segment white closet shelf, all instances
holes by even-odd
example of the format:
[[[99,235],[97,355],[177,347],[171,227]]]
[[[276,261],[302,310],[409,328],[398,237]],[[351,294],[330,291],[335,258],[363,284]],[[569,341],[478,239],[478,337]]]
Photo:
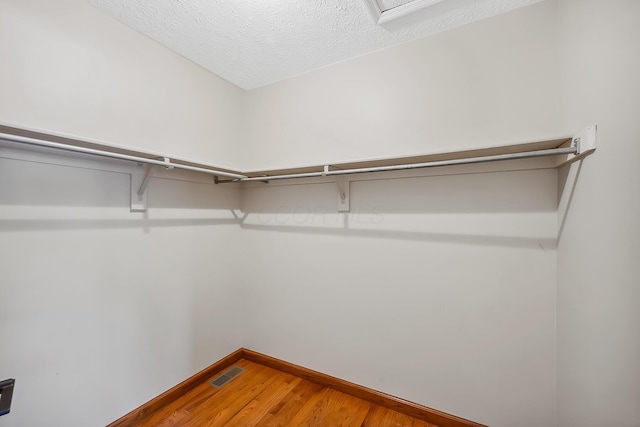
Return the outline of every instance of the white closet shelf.
[[[0,124],[0,141],[55,149],[112,158],[165,167],[169,169],[177,168],[232,178],[243,178],[246,177],[239,172],[229,169],[176,158],[171,156],[167,156],[120,147],[57,134],[21,128]]]
[[[0,124],[0,141],[57,149],[148,164],[145,174],[133,184],[132,174],[132,210],[146,210],[144,199],[147,185],[153,174],[153,166],[161,166],[168,169],[182,169],[214,175],[216,183],[236,183],[256,181],[268,182],[274,180],[347,176],[353,174],[408,170],[447,166],[544,157],[551,157],[555,159],[551,167],[557,167],[579,159],[593,152],[596,147],[596,125],[588,126],[576,136],[471,150],[445,152],[414,156],[325,164],[296,168],[245,172],[162,156],[156,154],[123,148],[70,137],[26,129]],[[348,210],[344,200],[348,200],[348,177],[338,179],[340,210]],[[218,180],[222,176],[226,180]]]
[[[556,161],[553,167],[558,167],[567,162],[576,160],[594,150],[587,150],[587,145],[581,144],[579,137],[564,137],[556,139],[478,149],[411,156],[387,158],[339,163],[334,163],[305,167],[244,172],[247,177],[238,181],[263,181],[312,177],[344,175],[359,173],[365,173],[415,169],[444,166],[491,162],[505,160],[512,160],[552,156],[564,156]],[[236,179],[222,182],[238,182]]]

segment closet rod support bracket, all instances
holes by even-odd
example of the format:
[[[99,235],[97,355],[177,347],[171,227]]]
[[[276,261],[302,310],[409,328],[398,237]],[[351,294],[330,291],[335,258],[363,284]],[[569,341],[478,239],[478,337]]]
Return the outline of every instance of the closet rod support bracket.
[[[585,128],[576,135],[573,139],[572,143],[577,150],[574,157],[583,157],[595,151],[596,147],[597,125],[594,124]]]
[[[577,141],[578,155],[586,155],[591,153],[596,150],[597,129],[597,125],[595,124],[584,128],[575,138]]]
[[[572,138],[571,143],[571,147],[575,149],[574,153],[563,156],[557,160],[556,166],[560,166],[577,161],[587,156],[596,150],[597,130],[597,125],[593,124],[583,129]]]
[[[154,170],[156,167],[152,165],[147,165],[145,168],[145,172],[144,177],[138,191],[138,200],[141,201],[144,196],[146,192],[147,187],[153,175]]]
[[[345,213],[350,212],[350,180],[342,175],[341,177],[337,177],[335,182],[337,187],[338,196],[337,203],[338,208],[338,212]]]
[[[144,168],[144,173],[135,172],[131,173],[130,177],[131,187],[131,199],[130,212],[145,212],[147,209],[147,188],[150,181],[153,176],[153,173],[157,166],[148,164]]]

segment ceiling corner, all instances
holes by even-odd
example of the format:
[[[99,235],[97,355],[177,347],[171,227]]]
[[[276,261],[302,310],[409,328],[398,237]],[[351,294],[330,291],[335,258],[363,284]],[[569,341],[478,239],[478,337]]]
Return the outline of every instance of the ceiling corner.
[[[375,23],[379,25],[404,17],[421,10],[442,2],[446,0],[406,0],[402,1],[382,0],[363,0],[367,8]]]

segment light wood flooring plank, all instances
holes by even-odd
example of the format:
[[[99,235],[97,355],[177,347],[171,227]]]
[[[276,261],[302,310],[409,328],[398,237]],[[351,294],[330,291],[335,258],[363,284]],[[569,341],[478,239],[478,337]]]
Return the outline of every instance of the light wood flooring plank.
[[[295,416],[308,401],[315,395],[319,394],[323,387],[314,383],[304,380],[302,380],[276,405],[262,418],[256,422],[255,427],[283,427],[291,425],[292,421]]]
[[[439,427],[356,397],[256,363],[242,359],[233,365],[242,367],[245,371],[219,389],[209,385],[211,380],[230,368],[225,369],[187,393],[135,425],[139,427],[246,427],[250,426],[267,427]]]
[[[287,395],[303,379],[287,376],[291,378],[278,379],[272,383],[266,389],[250,402],[225,425],[231,427],[243,427],[249,425],[255,425],[257,420],[261,419]]]

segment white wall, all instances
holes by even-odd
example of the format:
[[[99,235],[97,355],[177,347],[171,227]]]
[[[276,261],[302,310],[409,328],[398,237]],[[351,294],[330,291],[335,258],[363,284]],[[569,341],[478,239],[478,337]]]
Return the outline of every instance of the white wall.
[[[251,255],[252,267],[243,277],[248,304],[248,347],[467,418],[498,427],[555,425],[555,392],[556,170],[356,182],[351,186],[352,213],[336,216],[336,192],[333,184],[276,187],[260,185],[243,190],[243,242]],[[560,128],[557,53],[557,4],[543,3],[274,84],[248,93],[247,154],[248,168],[263,169],[371,157],[415,154],[513,143],[538,137],[557,136]]]
[[[618,0],[609,2],[561,0],[560,5],[561,51],[563,79],[563,120],[568,128],[598,122],[598,149],[594,155],[562,172],[562,201],[570,200],[569,208],[559,213],[560,221],[564,221],[558,252],[558,424],[562,427],[585,426],[640,427],[640,266],[638,259],[640,252],[640,170],[640,122],[637,117],[640,110],[640,59],[638,18],[640,14],[640,2]]]
[[[520,141],[557,137],[559,128],[556,53],[556,18],[554,2],[543,2],[525,8],[318,70],[249,92],[246,123],[246,150],[243,168],[253,170],[336,162],[375,157],[391,157],[510,144]]]
[[[118,172],[108,172],[0,158],[0,255],[2,270],[0,289],[0,378],[17,378],[11,415],[0,418],[0,426],[12,427],[105,425],[243,345],[243,337],[233,300],[237,299],[236,249],[234,243],[238,227],[229,209],[240,205],[236,190],[207,183],[154,179],[149,186],[149,213],[129,213],[129,175]],[[39,161],[58,161],[59,157],[44,157]],[[1,149],[0,157],[8,156],[6,150]]]
[[[242,240],[252,267],[243,274],[247,314],[247,345],[256,350],[442,410],[494,426],[526,426],[555,425],[555,379],[556,171],[547,170],[443,176],[354,182],[351,186],[351,214],[336,214],[337,195],[334,184],[253,186],[243,191],[244,231]]]
[[[638,426],[640,392],[638,319],[639,188],[638,99],[637,1],[595,2],[553,0],[244,93],[78,1],[0,1],[0,57],[12,67],[0,67],[0,121],[71,134],[238,168],[261,169],[371,157],[406,155],[496,145],[573,133],[589,124],[599,123],[598,153],[556,176],[556,171],[491,172],[409,178],[352,183],[352,214],[337,214],[334,184],[249,186],[241,196],[233,188],[181,181],[154,180],[150,189],[149,215],[128,213],[129,175],[1,159],[0,185],[0,257],[3,271],[0,305],[0,377],[18,377],[12,416],[0,419],[0,426],[91,425],[110,421],[242,345],[493,426],[584,425]],[[229,210],[241,206],[247,215],[240,228]],[[557,213],[556,185],[569,208]],[[74,411],[59,409],[73,400]]]
[[[229,209],[239,206],[237,189],[214,187],[209,176],[205,184],[153,179],[149,189],[150,209],[147,215],[129,213],[129,179],[127,173],[94,171],[85,168],[111,169],[111,164],[82,161],[73,168],[0,158],[0,378],[17,378],[12,414],[0,419],[0,425],[10,427],[104,425],[241,346],[243,340],[233,300],[236,295],[236,252],[233,235],[239,231]],[[0,122],[101,140],[105,142],[223,165],[237,162],[241,90],[122,25],[81,0],[0,0]],[[13,157],[2,147],[0,157]],[[58,162],[67,156],[43,159]]]
[[[239,160],[239,142],[240,96],[241,90],[116,21],[82,0],[0,0],[0,55],[3,64],[0,68],[0,122],[52,131],[100,140],[106,143],[222,166],[235,165]]]

